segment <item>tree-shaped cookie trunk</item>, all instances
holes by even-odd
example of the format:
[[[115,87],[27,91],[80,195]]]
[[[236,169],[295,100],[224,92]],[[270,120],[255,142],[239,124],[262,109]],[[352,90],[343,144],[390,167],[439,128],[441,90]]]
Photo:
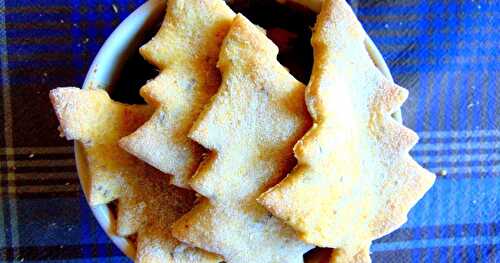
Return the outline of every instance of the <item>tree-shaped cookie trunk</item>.
[[[323,4],[313,35],[314,63],[311,79],[306,91],[306,104],[314,120],[313,128],[298,142],[294,149],[299,164],[284,180],[261,196],[258,201],[276,216],[282,219],[297,230],[302,240],[318,246],[337,248],[333,261],[369,261],[367,248],[371,241],[393,231],[404,223],[408,212],[433,184],[435,176],[417,164],[408,154],[418,138],[415,133],[390,117],[397,110],[407,97],[407,91],[388,80],[378,71],[365,47],[366,33],[345,0],[327,0]]]
[[[140,91],[145,100],[156,109],[152,118],[132,134],[122,139],[119,143],[125,150],[163,172],[172,175],[171,183],[180,187],[189,188],[188,181],[201,160],[203,149],[197,144],[187,137],[192,124],[211,96],[215,94],[220,84],[220,73],[216,67],[220,45],[228,30],[235,13],[221,0],[169,0],[165,19],[157,35],[139,50],[146,60],[158,67],[162,71],[155,79],[147,83]]]
[[[264,191],[283,178],[295,162],[293,156],[292,147],[311,125],[304,101],[304,85],[292,77],[276,59],[278,49],[259,29],[241,15],[237,15],[222,45],[218,65],[223,75],[221,87],[210,103],[193,126],[190,137],[212,151],[192,178],[192,188],[205,197],[195,208],[176,222],[173,227],[173,233],[176,238],[191,245],[222,255],[226,262],[302,262],[302,255],[312,247],[297,239],[295,231],[270,214],[256,202],[256,198]]]
[[[164,175],[120,148],[118,144],[119,139],[129,134],[140,126],[151,116],[153,110],[150,106],[128,105],[112,101],[104,90],[81,90],[77,88],[59,88],[51,91],[50,97],[60,124],[61,132],[67,139],[76,140],[82,143],[90,176],[87,194],[91,205],[103,204],[118,199],[118,207],[116,233],[122,236],[137,234],[137,249],[136,262],[192,262],[220,262],[220,258],[202,250],[188,247],[172,237],[170,227],[175,220],[191,209],[195,200],[194,192],[169,185]]]

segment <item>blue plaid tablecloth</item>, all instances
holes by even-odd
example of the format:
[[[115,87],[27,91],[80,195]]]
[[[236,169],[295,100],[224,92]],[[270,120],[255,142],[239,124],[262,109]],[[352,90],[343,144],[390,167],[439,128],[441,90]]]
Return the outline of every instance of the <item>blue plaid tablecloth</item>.
[[[410,90],[410,96],[403,108],[404,123],[417,131],[422,139],[411,153],[425,167],[439,175],[434,186],[410,213],[408,222],[399,230],[376,241],[372,247],[373,262],[500,262],[500,132],[499,128],[500,56],[500,2],[492,0],[423,1],[411,0],[359,0],[350,2],[368,32],[383,54],[391,69],[396,82]],[[58,86],[81,85],[89,65],[103,42],[120,21],[143,2],[138,0],[119,1],[103,0],[0,0],[0,58],[1,66],[0,135],[1,178],[0,195],[0,260],[8,262],[115,262],[128,260],[111,242],[97,224],[82,194],[76,174],[72,144],[58,137],[57,123],[48,100],[48,91]]]

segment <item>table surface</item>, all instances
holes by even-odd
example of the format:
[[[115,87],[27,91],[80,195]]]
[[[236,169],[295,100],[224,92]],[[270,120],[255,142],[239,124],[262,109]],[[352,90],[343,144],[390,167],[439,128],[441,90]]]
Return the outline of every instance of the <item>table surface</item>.
[[[500,158],[499,102],[500,56],[498,50],[500,39],[500,7],[496,1],[476,0],[446,1],[389,0],[383,1],[360,0],[351,2],[360,19],[389,64],[396,82],[410,90],[410,96],[403,108],[404,123],[418,132],[421,140],[411,153],[423,166],[434,172],[446,171],[446,175],[438,177],[433,187],[410,213],[408,222],[400,229],[376,241],[371,248],[374,262],[440,262],[500,262],[500,178],[499,174]],[[1,181],[0,192],[0,261],[44,262],[128,261],[111,242],[95,221],[84,198],[76,175],[72,144],[58,136],[57,123],[48,100],[48,90],[60,86],[79,86],[94,56],[113,28],[143,1],[79,0],[0,0],[1,107],[0,120],[4,128],[0,130]]]

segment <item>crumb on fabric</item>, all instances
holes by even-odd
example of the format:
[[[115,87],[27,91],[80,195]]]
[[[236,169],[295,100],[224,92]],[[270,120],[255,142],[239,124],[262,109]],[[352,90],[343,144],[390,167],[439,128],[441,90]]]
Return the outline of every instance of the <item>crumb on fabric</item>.
[[[443,169],[439,171],[436,173],[438,176],[446,176],[447,174],[447,170]]]

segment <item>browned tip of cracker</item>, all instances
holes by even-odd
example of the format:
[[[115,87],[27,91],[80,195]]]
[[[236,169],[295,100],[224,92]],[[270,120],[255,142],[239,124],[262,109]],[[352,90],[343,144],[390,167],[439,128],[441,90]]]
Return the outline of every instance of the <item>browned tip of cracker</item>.
[[[88,104],[98,105],[105,102],[109,97],[105,91],[100,90],[96,90],[92,92],[82,92],[79,88],[71,87],[63,87],[54,89],[49,92],[49,97],[57,117],[60,123],[60,127],[62,132],[68,140],[79,139],[84,133],[89,132],[89,129],[92,124],[86,122],[91,122],[93,117],[98,113],[92,111],[96,110],[92,108],[87,108]]]

